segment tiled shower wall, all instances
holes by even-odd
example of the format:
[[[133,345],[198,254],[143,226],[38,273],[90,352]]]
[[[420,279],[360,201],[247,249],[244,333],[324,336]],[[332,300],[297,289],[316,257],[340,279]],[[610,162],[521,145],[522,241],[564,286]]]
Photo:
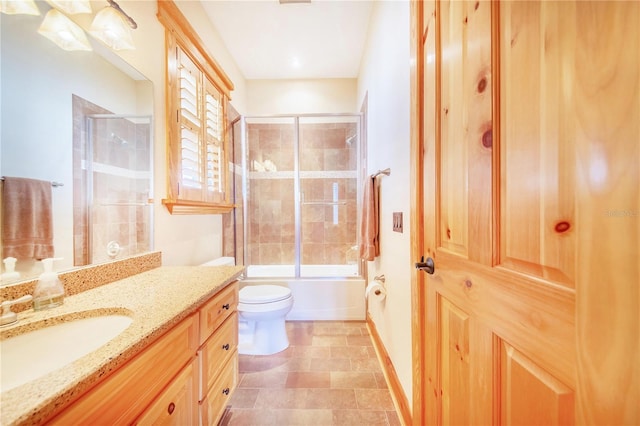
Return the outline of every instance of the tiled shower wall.
[[[300,122],[299,153],[301,205],[301,264],[341,264],[352,263],[357,260],[354,248],[357,242],[357,123],[304,123]],[[253,123],[248,125],[249,164],[248,205],[248,263],[253,265],[280,264],[295,264],[295,234],[294,149],[295,137],[293,124],[261,124]]]

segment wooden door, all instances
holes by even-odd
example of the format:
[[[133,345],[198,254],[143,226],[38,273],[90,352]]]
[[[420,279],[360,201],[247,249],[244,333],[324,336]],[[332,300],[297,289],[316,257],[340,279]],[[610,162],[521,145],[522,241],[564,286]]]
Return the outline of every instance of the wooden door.
[[[453,0],[420,2],[411,6],[416,64],[414,76],[414,150],[420,156],[416,164],[416,226],[420,236],[411,244],[414,255],[434,258],[435,274],[415,274],[414,357],[415,361],[414,424],[639,424],[640,308],[640,12],[639,2],[537,1],[490,2]]]

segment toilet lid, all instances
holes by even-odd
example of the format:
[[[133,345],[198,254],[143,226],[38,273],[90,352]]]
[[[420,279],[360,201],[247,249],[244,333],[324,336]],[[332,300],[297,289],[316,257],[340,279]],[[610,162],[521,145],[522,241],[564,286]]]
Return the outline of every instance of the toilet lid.
[[[254,286],[246,286],[239,290],[239,299],[241,303],[265,303],[283,300],[291,296],[291,290],[286,287],[274,285],[258,285]]]

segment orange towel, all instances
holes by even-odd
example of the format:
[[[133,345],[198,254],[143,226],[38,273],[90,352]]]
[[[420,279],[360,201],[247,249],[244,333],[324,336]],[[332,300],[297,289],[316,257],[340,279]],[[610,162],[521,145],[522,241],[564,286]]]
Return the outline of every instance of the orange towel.
[[[363,260],[372,261],[380,254],[379,239],[379,186],[376,178],[370,176],[365,181],[363,195],[362,216],[360,238],[360,245],[359,249],[360,256]]]
[[[54,253],[53,240],[52,197],[51,182],[24,178],[4,177],[3,198],[2,233],[3,257],[14,257],[18,259],[41,259],[53,257]]]

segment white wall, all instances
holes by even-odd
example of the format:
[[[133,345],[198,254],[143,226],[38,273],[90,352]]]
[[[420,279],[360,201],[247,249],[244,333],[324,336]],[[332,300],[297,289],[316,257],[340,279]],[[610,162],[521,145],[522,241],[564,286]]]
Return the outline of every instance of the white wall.
[[[357,79],[309,79],[307,80],[247,80],[247,115],[266,115],[320,113],[352,113],[358,111],[357,100]]]
[[[408,1],[381,1],[375,3],[370,23],[366,49],[361,66],[358,84],[358,97],[360,104],[368,92],[368,145],[367,160],[369,173],[390,167],[392,175],[380,177],[381,200],[381,216],[380,257],[368,264],[369,278],[382,274],[386,276],[387,297],[384,302],[369,301],[369,313],[390,356],[410,405],[412,400],[411,292],[410,223],[410,100],[409,47],[410,37]],[[397,233],[392,231],[392,212],[403,212],[404,233]]]

